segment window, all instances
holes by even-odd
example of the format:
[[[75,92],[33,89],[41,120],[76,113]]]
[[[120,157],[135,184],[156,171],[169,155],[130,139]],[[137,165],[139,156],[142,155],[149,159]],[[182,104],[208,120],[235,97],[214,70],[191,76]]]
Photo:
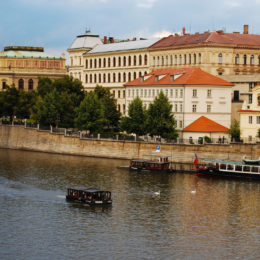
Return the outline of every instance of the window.
[[[135,71],[133,75],[134,79],[136,79],[136,73]]]
[[[166,65],[168,65],[168,56],[166,56]]]
[[[103,77],[103,83],[107,82],[106,81],[106,74],[104,72]]]
[[[136,56],[134,54],[134,66],[136,66],[137,65],[136,60]]]
[[[18,84],[18,88],[21,90],[25,89],[24,88],[24,80],[23,79],[19,79]]]
[[[197,97],[197,89],[193,89],[192,96],[193,97]]]
[[[257,102],[258,106],[260,106],[260,95],[258,93]]]
[[[258,65],[260,65],[260,54],[258,57]]]
[[[125,90],[123,90],[123,98],[125,98]]]
[[[179,63],[181,66],[182,62],[182,56],[180,54],[179,59]]]
[[[173,97],[173,89],[171,89],[170,92],[170,97]]]
[[[4,80],[2,83],[2,90],[6,89],[6,82]]]
[[[249,116],[249,122],[248,120],[249,124],[252,124],[253,120],[252,116]]]
[[[90,59],[90,68],[92,68],[92,59]]]
[[[100,57],[99,59],[99,67],[100,69],[102,65],[102,61]]]
[[[123,82],[126,82],[126,73],[124,73],[123,76]]]
[[[120,98],[121,92],[120,94],[120,90],[118,90],[118,98]]]
[[[116,82],[116,75],[117,74],[113,73],[113,82]]]
[[[85,63],[87,69],[88,67],[88,60],[86,58],[86,65]]]
[[[257,116],[256,118],[257,124],[260,124],[260,116]]]
[[[192,112],[197,112],[197,106],[198,105],[194,104],[192,106]]]
[[[118,82],[121,82],[121,73],[118,73]]]
[[[251,55],[250,60],[250,65],[254,65],[254,55]]]
[[[218,63],[221,64],[222,64],[222,53],[219,53],[218,56]]]
[[[34,83],[32,79],[29,79],[28,84],[28,88],[29,90],[33,90],[33,89],[34,85],[33,87]]]
[[[97,83],[97,76],[98,75],[94,74],[94,83]]]
[[[139,64],[141,67],[142,63],[142,57],[143,56],[139,55]],[[154,63],[155,63],[155,56],[154,58]],[[155,65],[155,64],[154,64],[154,65]]]
[[[175,98],[178,98],[178,89],[176,89],[175,92]]]
[[[156,60],[154,56],[153,58],[153,66],[155,66],[155,60]]]
[[[94,68],[98,67],[97,66],[97,61],[98,60],[94,59]]]
[[[191,64],[191,54],[189,54],[189,64]]]
[[[175,55],[175,65],[177,65],[177,55]]]
[[[179,105],[175,104],[175,112],[178,112],[178,106]]]
[[[148,58],[146,54],[144,57],[144,65],[147,65],[148,63]]]
[[[247,63],[247,55],[244,55],[243,58],[243,64],[246,65]]]
[[[85,79],[85,83],[88,83],[88,75],[86,73]]]
[[[165,90],[165,94],[168,98],[168,89]]]
[[[235,65],[239,65],[239,54],[236,54],[235,59]]]
[[[90,83],[92,83],[92,74],[90,74]],[[86,74],[86,76],[87,76],[87,75]]]
[[[198,61],[200,65],[201,63],[201,53],[199,53],[199,61]]]
[[[121,57],[118,57],[118,65],[120,68],[121,64]]]
[[[207,97],[210,98],[211,98],[211,89],[208,89],[207,92]]]
[[[111,80],[110,76],[110,73],[108,73],[108,82],[109,84]]]
[[[187,60],[186,55],[185,53],[184,55],[184,64],[186,65]]]
[[[99,82],[100,84],[102,80],[101,79],[101,74],[99,74]]]
[[[111,65],[111,61],[109,57],[108,59],[108,67],[112,66]]]
[[[126,66],[126,57],[124,55],[123,60],[123,66]]]
[[[238,102],[239,100],[239,91],[237,90],[234,91],[233,101]]]
[[[182,128],[183,126],[183,121],[179,121],[179,128]]]
[[[131,81],[131,73],[129,71],[128,76],[128,81]]]
[[[211,105],[209,103],[207,106],[207,113],[210,113],[211,111]]]
[[[105,69],[106,65],[106,59],[104,57],[103,62],[103,66]]]
[[[114,56],[113,61],[113,67],[116,67],[116,58]]]
[[[158,55],[157,60],[157,66],[159,66],[160,61],[160,57]]]
[[[73,66],[73,58],[71,58],[71,66]]]
[[[161,65],[164,66],[164,57],[163,56],[161,57],[162,63]]]
[[[249,94],[249,104],[252,104],[252,94]]]
[[[180,112],[183,112],[183,104],[180,104]]]
[[[170,65],[173,65],[173,56],[171,54],[170,59]]]
[[[180,89],[180,98],[183,98],[183,89]]]
[[[194,64],[196,64],[196,54],[194,54]]]
[[[129,56],[128,59],[128,66],[131,66],[131,56]]]

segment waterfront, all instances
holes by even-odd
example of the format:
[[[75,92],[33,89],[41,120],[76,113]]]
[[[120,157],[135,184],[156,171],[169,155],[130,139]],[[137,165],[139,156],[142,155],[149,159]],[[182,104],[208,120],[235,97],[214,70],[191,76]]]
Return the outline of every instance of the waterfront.
[[[202,178],[189,174],[182,174],[138,173],[117,169],[117,165],[127,165],[128,161],[91,158],[0,149],[0,200],[1,204],[0,219],[0,259],[162,259],[218,259],[222,258],[235,259],[257,259],[260,253],[260,182],[253,181],[229,180]],[[113,206],[104,208],[99,207],[93,208],[72,204],[65,201],[66,188],[75,185],[103,188],[112,191],[113,201]],[[153,194],[160,190],[160,196]]]

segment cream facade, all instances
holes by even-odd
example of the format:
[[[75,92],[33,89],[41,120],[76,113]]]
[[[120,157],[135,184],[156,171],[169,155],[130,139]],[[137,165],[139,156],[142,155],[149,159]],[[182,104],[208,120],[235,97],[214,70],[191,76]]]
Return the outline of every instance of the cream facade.
[[[51,55],[45,53],[43,48],[39,47],[34,47],[8,46],[10,47],[5,47],[4,51],[0,51],[0,91],[5,90],[7,86],[14,86],[19,89],[30,90],[36,89],[38,84],[38,77],[48,77],[52,79],[57,79],[66,76],[65,61],[65,55],[58,57]]]
[[[239,112],[240,116],[240,123],[241,137],[244,141],[245,142],[249,142],[259,140],[258,136],[258,132],[260,128],[260,85],[258,85],[252,89],[252,101],[253,102],[249,103],[245,101],[243,104],[242,108]]]

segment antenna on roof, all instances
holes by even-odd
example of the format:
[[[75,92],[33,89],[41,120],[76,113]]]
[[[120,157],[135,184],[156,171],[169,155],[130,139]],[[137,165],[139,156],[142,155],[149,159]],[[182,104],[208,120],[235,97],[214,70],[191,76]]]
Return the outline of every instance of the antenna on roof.
[[[91,31],[90,28],[86,27],[86,31],[84,32],[89,33]]]

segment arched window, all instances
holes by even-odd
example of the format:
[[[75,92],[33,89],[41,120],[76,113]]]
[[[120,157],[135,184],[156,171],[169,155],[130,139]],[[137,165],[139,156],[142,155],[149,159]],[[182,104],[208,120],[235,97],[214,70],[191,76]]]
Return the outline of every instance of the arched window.
[[[179,55],[179,63],[181,66],[182,62],[182,57],[183,56]]]
[[[184,54],[184,63],[185,65],[187,61],[186,58],[186,54]]]
[[[111,80],[110,76],[110,73],[108,73],[108,82],[109,84]]]
[[[139,65],[142,65],[142,57],[143,56],[139,55]],[[155,64],[154,63],[154,65],[155,65]]]
[[[128,75],[128,81],[131,81],[131,72],[129,72]]]
[[[198,63],[201,64],[202,60],[202,57],[200,52],[198,57],[199,57]]]
[[[113,82],[116,82],[116,75],[117,74],[113,73]]]
[[[145,53],[144,60],[144,65],[147,65],[148,63],[148,57]]]
[[[162,64],[160,65],[164,66],[164,57],[162,55],[161,60],[162,58]]]
[[[173,56],[171,54],[170,59],[170,65],[173,65]]]
[[[139,77],[141,77],[142,76],[142,72],[140,71],[139,73]]]
[[[126,82],[126,73],[123,73],[123,82]]]
[[[85,65],[87,69],[88,67],[88,59],[86,59],[86,64]]]
[[[191,59],[192,61],[191,57],[191,54],[189,54],[189,64],[191,64]]]
[[[160,62],[160,57],[158,55],[157,60],[157,66],[159,66]]]
[[[94,74],[94,83],[97,83],[97,76],[98,75]]]
[[[24,80],[23,79],[19,79],[18,84],[18,88],[21,90],[25,89],[24,88]]]
[[[134,72],[133,77],[135,80],[136,78],[136,72]]]
[[[235,59],[235,64],[238,65],[239,63],[239,54],[236,54]]]
[[[145,71],[144,74],[145,76],[147,73],[147,71]]]
[[[258,57],[258,64],[260,67],[260,54]]]
[[[90,74],[90,83],[92,83],[92,74]]]
[[[175,55],[175,65],[177,65],[177,55]]]
[[[194,64],[198,63],[197,62],[196,58],[196,54],[194,54]]]
[[[157,65],[156,64],[156,59],[154,55],[153,60],[153,66]]]
[[[126,66],[126,57],[124,55],[123,62],[123,66]]]
[[[100,73],[99,72],[98,79],[98,80],[100,84],[102,80],[101,77],[102,77]]]
[[[121,64],[121,57],[118,57],[118,65],[120,68]]]
[[[118,104],[118,111],[121,112],[120,109],[120,104]]]
[[[166,56],[166,65],[168,65],[168,56]]]
[[[121,82],[121,73],[118,73],[118,82]]]
[[[106,60],[107,59],[103,58],[103,66],[105,69],[106,65]]]
[[[219,53],[218,56],[218,63],[221,64],[222,64],[222,53]]]
[[[111,61],[109,57],[108,59],[108,67],[112,66],[111,65]]]
[[[94,68],[98,67],[97,66],[97,61],[98,60],[94,59]]]
[[[246,65],[247,63],[247,55],[244,55],[243,58],[243,64]]]
[[[99,59],[99,67],[100,69],[102,65],[102,61],[100,57]]]
[[[254,65],[254,55],[251,55],[250,60],[250,65]]]
[[[103,83],[107,82],[106,81],[106,74],[104,72],[103,77]]]
[[[90,68],[92,68],[92,59],[90,59]]]
[[[114,56],[113,61],[113,67],[116,67],[116,58]]]
[[[131,66],[131,56],[129,56],[128,59],[128,66]]]
[[[85,78],[85,83],[88,83],[88,75],[86,73]]]
[[[28,88],[29,90],[33,90],[34,84],[33,80],[31,79],[29,79],[28,84]]]
[[[134,66],[136,66],[137,65],[136,56],[135,54],[134,56]]]

